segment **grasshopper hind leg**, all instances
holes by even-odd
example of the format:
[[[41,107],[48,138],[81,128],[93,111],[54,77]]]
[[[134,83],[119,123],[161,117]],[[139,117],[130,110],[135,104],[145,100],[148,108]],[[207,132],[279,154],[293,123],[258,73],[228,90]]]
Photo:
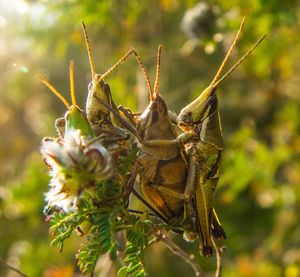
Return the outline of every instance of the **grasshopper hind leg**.
[[[217,240],[225,240],[226,238],[226,233],[223,227],[222,227],[216,212],[214,208],[213,210],[212,223],[212,233],[213,237]]]
[[[210,235],[205,234],[205,230],[202,228],[205,226],[201,226],[201,224],[198,216],[196,216],[197,225],[198,227],[198,231],[200,235],[200,243],[199,247],[200,251],[200,254],[206,257],[211,257],[213,254],[213,250],[212,243]],[[198,202],[194,199],[193,198],[193,203],[195,211],[197,210],[197,206],[196,202]]]

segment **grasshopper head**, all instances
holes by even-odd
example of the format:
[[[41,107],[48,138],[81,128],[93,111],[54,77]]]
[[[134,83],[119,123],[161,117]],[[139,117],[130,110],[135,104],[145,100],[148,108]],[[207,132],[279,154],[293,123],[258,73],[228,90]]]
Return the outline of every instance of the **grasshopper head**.
[[[86,105],[86,111],[88,120],[90,121],[92,125],[95,125],[102,121],[106,119],[109,114],[109,109],[102,105],[100,101],[101,101],[108,105],[110,104],[110,88],[108,84],[104,82],[102,74],[96,74],[95,69],[94,62],[92,57],[91,50],[86,28],[84,22],[82,22],[82,25],[85,41],[87,51],[91,70],[92,80],[88,87],[88,95]]]
[[[84,112],[77,106],[71,106],[70,110],[66,112],[64,119],[65,118],[66,127],[65,125],[66,131],[66,133],[72,130],[73,129],[77,129],[81,130],[81,134],[84,136],[91,136],[92,132],[91,128],[88,122]]]
[[[180,128],[186,131],[188,131],[194,127],[194,125],[198,125],[211,114],[217,109],[217,101],[216,90],[213,86],[209,86],[202,92],[200,96],[191,103],[181,110],[181,111],[177,118],[177,122]]]
[[[168,110],[164,100],[163,99],[160,95],[156,95],[151,101],[147,108],[145,110],[142,114],[140,118],[140,125],[144,127],[145,129],[160,121],[165,118],[168,114]]]
[[[86,105],[86,110],[88,115],[88,117],[91,112],[99,113],[100,112],[105,115],[102,116],[105,117],[108,113],[109,115],[109,110],[101,104],[100,100],[101,101],[109,105],[110,101],[110,89],[109,84],[105,83],[103,79],[101,79],[101,74],[95,74],[94,78],[90,83],[88,87],[88,95]],[[99,117],[98,120],[100,119]]]
[[[149,132],[148,137],[151,137],[160,132],[163,133],[167,129],[169,125],[169,121],[165,118],[168,117],[168,109],[164,100],[160,95],[158,87],[160,70],[160,62],[161,46],[159,46],[157,56],[157,67],[155,84],[153,93],[150,83],[149,84],[150,102],[148,106],[141,116],[139,123],[139,128],[140,130]],[[146,79],[149,79],[148,75],[146,74]],[[145,73],[147,72],[144,70]]]
[[[225,78],[231,74],[233,70],[237,68],[247,56],[249,56],[252,52],[264,39],[265,35],[260,38],[229,70],[221,77],[221,74],[238,40],[243,27],[245,20],[245,16],[242,21],[238,32],[233,42],[215,76],[210,85],[202,92],[200,96],[182,110],[177,118],[178,125],[185,131],[190,131],[193,127],[193,125],[197,125],[205,119],[217,109],[217,99],[215,91],[217,87]]]
[[[93,111],[93,106],[97,101],[99,98],[102,102],[109,103],[110,93],[110,89],[109,84],[105,83],[103,79],[101,79],[101,74],[95,74],[94,78],[90,83],[88,87],[88,95],[87,104],[87,109],[92,109]],[[104,106],[99,103],[99,104],[102,108]]]
[[[101,94],[101,92],[107,94],[108,90],[110,90],[110,88],[108,84],[104,82],[104,81],[101,77],[103,76],[100,74],[95,74],[94,78],[90,83],[88,89],[89,92],[93,92],[100,96]]]
[[[71,93],[72,105],[70,105],[70,104],[62,94],[56,90],[56,88],[51,85],[48,80],[41,76],[39,76],[39,78],[50,90],[52,92],[64,103],[67,109],[67,112],[66,112],[64,117],[65,121],[65,134],[66,134],[70,131],[76,129],[80,130],[82,135],[85,136],[90,136],[92,135],[92,131],[86,117],[85,113],[77,106],[75,94],[74,83],[74,64],[72,60],[70,63],[70,87]]]

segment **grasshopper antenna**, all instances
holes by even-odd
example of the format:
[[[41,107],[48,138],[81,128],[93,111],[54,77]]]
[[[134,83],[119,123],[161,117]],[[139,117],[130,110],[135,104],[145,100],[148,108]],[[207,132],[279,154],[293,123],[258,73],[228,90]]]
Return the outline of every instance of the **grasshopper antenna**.
[[[70,90],[72,102],[72,104],[75,108],[77,106],[76,101],[75,93],[74,78],[74,60],[73,62],[71,59],[69,68],[70,78]]]
[[[108,70],[103,74],[101,76],[99,80],[98,79],[99,82],[105,78],[107,76],[120,65],[127,59],[129,55],[134,54],[144,74],[147,84],[150,95],[151,100],[153,100],[153,96],[152,89],[150,81],[149,76],[140,58],[134,48],[131,48],[123,57]],[[93,60],[91,53],[91,49],[89,40],[86,27],[83,21],[81,22],[84,35],[86,47],[87,49],[89,60],[91,71],[93,81],[95,77],[95,68]]]
[[[94,80],[95,76],[95,70],[94,63],[92,58],[91,51],[90,43],[89,41],[86,27],[83,21],[81,21],[85,40],[85,42],[87,51],[90,65],[92,77],[92,80]]]
[[[38,78],[44,85],[50,89],[50,91],[54,93],[64,104],[67,108],[69,111],[71,108],[71,106],[70,105],[64,96],[55,89],[57,88],[55,88],[51,85],[47,79],[40,75],[39,74]]]
[[[216,83],[222,72],[233,50],[237,43],[244,25],[246,16],[245,18],[244,16],[241,23],[237,34],[233,42],[224,59],[215,76],[210,85],[211,86],[212,86]]]
[[[139,56],[134,48],[131,48],[125,55],[108,70],[103,74],[101,76],[99,80],[97,81],[99,82],[107,76],[114,70],[119,66],[132,54],[134,54],[142,71],[143,71],[147,84],[150,95],[150,99],[153,100],[153,91],[151,85],[150,79],[148,74]]]
[[[146,69],[139,56],[134,48],[131,48],[131,49],[133,52],[137,60],[139,65],[140,65],[141,69],[143,72],[147,83],[148,89],[150,96],[150,100],[152,101],[154,100],[152,87],[151,84],[149,76]]]
[[[254,50],[266,37],[266,35],[263,35],[262,37],[258,39],[256,43],[238,60],[230,69],[230,70],[227,71],[218,81],[213,84],[213,88],[217,87],[224,79],[228,76],[243,62],[245,58],[249,56]]]
[[[162,46],[160,45],[159,44],[157,55],[157,64],[156,77],[155,81],[154,92],[155,96],[158,96],[159,94],[159,83],[160,69],[161,53]]]

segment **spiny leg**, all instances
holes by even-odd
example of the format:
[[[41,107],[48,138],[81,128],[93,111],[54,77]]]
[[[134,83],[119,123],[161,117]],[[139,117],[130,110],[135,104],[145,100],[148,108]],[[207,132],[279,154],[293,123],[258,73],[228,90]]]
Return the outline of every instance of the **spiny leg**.
[[[138,168],[139,164],[137,160],[134,165],[133,170],[132,170],[129,178],[125,185],[123,192],[123,193],[122,197],[125,203],[125,206],[128,207],[129,203],[129,199],[130,195],[133,191],[136,178],[138,174]]]
[[[198,232],[200,237],[200,253],[205,256],[208,257],[212,256],[213,252],[213,250],[210,242],[211,240],[210,236],[207,241],[207,237],[205,237],[203,227],[201,224],[199,217],[196,214],[196,219]],[[197,210],[196,198],[195,200],[194,196],[191,200],[193,204],[193,207],[194,211],[198,211]]]
[[[131,48],[126,54],[109,69],[103,74],[101,76],[99,80],[97,81],[99,82],[107,76],[120,65],[132,54],[134,54],[144,74],[147,84],[150,93],[150,97],[152,97],[152,89],[149,77],[147,72],[138,54],[134,48]],[[82,26],[85,39],[85,42],[88,54],[91,71],[93,81],[95,77],[95,68],[93,60],[91,53],[91,49],[86,27],[83,21],[82,22]]]
[[[120,114],[111,107],[105,103],[100,99],[95,96],[96,98],[99,102],[100,103],[111,111],[118,119],[123,126],[134,135],[136,136],[138,140],[141,140],[138,134],[137,135],[137,131],[135,127],[130,122],[128,122],[121,117]]]

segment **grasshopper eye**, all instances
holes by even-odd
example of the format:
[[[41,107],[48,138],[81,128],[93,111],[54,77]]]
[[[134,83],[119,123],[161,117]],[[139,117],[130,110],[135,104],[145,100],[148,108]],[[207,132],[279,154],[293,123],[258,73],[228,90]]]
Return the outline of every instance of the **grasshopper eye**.
[[[185,115],[184,113],[180,119],[181,120],[180,124],[185,125],[190,125],[188,124],[193,123],[192,118],[192,112],[189,111],[189,113],[188,111]]]
[[[93,81],[91,81],[88,86],[88,91],[91,91],[93,87]]]
[[[216,102],[217,98],[214,96],[210,96],[208,99],[206,106],[208,106],[212,105]]]

